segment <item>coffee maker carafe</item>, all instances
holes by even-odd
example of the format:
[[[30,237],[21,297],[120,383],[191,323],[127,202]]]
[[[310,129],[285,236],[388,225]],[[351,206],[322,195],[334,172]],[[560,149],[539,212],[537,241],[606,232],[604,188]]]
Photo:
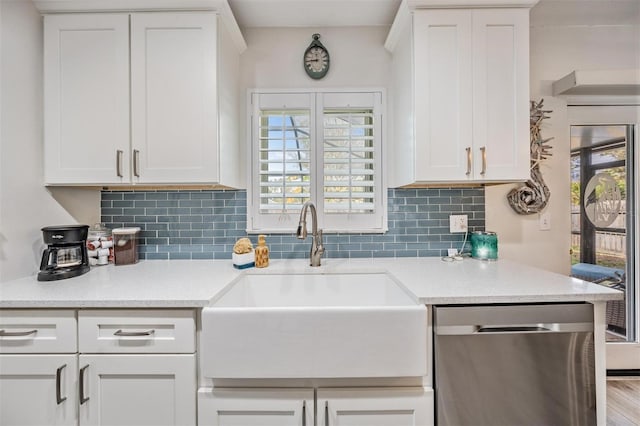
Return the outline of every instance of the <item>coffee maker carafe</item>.
[[[66,226],[51,226],[42,228],[44,242],[49,246],[44,250],[37,279],[40,281],[49,281],[65,279],[81,275],[89,271],[88,257],[86,243],[89,225],[68,225]]]

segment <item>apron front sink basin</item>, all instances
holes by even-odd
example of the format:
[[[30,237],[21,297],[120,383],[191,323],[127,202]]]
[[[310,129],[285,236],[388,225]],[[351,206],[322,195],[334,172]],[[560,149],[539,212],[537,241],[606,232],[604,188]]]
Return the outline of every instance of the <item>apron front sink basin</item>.
[[[328,378],[351,377],[415,377],[426,375],[426,309],[389,275],[384,273],[315,273],[293,274],[247,274],[240,276],[210,307],[202,309],[201,366],[205,377],[216,378]]]

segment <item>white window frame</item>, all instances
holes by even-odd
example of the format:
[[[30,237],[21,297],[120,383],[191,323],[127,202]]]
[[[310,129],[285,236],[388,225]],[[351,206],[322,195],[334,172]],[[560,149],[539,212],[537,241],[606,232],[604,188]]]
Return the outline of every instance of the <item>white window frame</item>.
[[[319,226],[326,233],[383,233],[387,231],[387,203],[386,184],[383,167],[384,161],[384,151],[383,146],[385,126],[383,122],[385,102],[384,89],[358,89],[280,90],[248,89],[247,96],[248,175],[247,196],[247,233],[294,233],[298,224],[300,211],[290,211],[273,214],[261,213],[259,209],[260,204],[259,141],[259,117],[261,109],[310,109],[311,158],[310,162],[311,190],[311,200],[317,208]],[[372,213],[324,213],[324,149],[323,116],[325,108],[372,108],[374,116],[374,207]]]

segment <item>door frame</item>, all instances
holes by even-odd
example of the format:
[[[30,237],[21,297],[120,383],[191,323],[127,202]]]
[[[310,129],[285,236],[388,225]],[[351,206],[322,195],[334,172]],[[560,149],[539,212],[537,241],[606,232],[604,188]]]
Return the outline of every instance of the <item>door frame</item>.
[[[633,162],[634,172],[633,180],[635,188],[640,188],[640,133],[640,105],[568,105],[568,132],[572,125],[584,125],[631,124],[635,126],[633,140],[627,143],[633,143],[634,154],[632,159],[627,158],[627,165]],[[636,250],[626,262],[633,262],[633,283],[627,283],[633,285],[633,297],[635,297],[635,310],[634,314],[635,340],[630,342],[606,342],[606,364],[607,370],[640,370],[640,250]],[[637,214],[640,206],[640,196],[635,196],[633,202],[634,237],[636,244],[640,241],[640,219]]]

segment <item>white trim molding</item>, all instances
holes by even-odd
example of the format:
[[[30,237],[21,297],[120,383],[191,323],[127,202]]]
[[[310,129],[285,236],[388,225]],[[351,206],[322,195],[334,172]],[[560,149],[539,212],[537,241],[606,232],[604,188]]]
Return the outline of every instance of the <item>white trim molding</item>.
[[[35,7],[43,14],[57,13],[112,12],[137,12],[160,11],[213,11],[219,14],[222,21],[228,29],[235,44],[240,54],[248,47],[227,0],[33,0]]]

